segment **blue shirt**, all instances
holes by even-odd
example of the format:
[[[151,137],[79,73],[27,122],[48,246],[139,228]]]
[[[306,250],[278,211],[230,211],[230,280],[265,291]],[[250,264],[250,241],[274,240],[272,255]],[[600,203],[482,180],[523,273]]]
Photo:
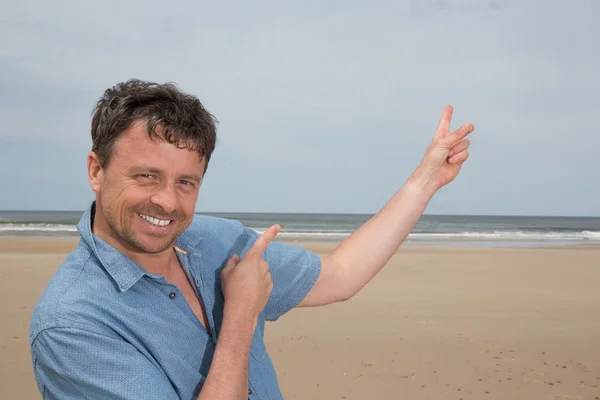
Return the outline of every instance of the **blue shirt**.
[[[151,274],[93,234],[91,228],[95,204],[91,204],[77,225],[81,238],[78,246],[65,260],[51,280],[34,309],[30,327],[30,342],[35,379],[44,399],[196,399],[208,374],[222,322],[224,300],[220,283],[220,271],[234,254],[242,256],[253,244],[259,234],[236,221],[196,215],[190,226],[176,241],[180,263],[203,303],[208,317],[211,334],[203,327],[176,286],[170,283],[161,275]],[[282,399],[273,364],[263,342],[265,321],[274,321],[297,305],[307,295],[319,276],[322,261],[316,254],[299,247],[272,242],[263,255],[269,266],[274,286],[269,301],[260,315],[251,346],[249,362],[249,399]]]

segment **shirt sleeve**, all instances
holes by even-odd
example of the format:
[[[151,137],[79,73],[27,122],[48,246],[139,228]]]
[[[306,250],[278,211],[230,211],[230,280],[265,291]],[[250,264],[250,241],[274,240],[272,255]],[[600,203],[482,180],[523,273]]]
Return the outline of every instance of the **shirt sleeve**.
[[[265,320],[270,321],[275,321],[295,307],[306,297],[318,279],[321,269],[321,259],[317,254],[301,247],[272,241],[264,254],[264,258],[269,265],[269,269],[273,283],[272,293],[265,308]],[[254,230],[247,228],[251,238],[250,247],[260,235]]]
[[[166,376],[156,365],[126,342],[118,338],[80,328],[48,328],[39,334],[32,345],[32,351],[35,379],[44,399],[117,399],[121,400],[150,399],[180,400]]]

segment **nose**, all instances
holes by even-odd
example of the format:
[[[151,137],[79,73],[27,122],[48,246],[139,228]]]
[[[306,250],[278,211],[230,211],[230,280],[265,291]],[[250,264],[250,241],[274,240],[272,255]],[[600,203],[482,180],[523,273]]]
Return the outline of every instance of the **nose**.
[[[153,194],[150,199],[151,203],[161,208],[165,214],[170,214],[174,212],[178,209],[179,202],[176,190],[172,185],[164,184],[159,186]]]

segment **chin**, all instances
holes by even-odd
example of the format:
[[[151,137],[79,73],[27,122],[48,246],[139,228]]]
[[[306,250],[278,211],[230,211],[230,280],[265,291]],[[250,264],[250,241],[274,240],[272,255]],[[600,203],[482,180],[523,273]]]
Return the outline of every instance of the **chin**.
[[[167,235],[155,236],[139,232],[135,233],[130,231],[131,232],[125,232],[121,237],[131,246],[139,251],[151,254],[155,254],[160,253],[170,248],[173,244],[177,236]]]
[[[140,250],[146,253],[155,254],[161,253],[169,249],[173,245],[174,241],[150,239],[151,240],[144,241],[140,243],[136,243],[136,247]]]

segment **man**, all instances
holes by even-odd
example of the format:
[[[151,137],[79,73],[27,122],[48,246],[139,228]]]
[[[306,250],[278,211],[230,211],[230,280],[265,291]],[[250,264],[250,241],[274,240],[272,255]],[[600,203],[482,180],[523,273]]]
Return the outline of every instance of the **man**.
[[[215,146],[216,136],[215,120],[195,97],[181,92],[172,85],[130,80],[107,90],[97,104],[92,121],[92,150],[87,158],[88,178],[96,197],[79,221],[80,244],[64,261],[42,295],[32,315],[30,338],[34,374],[44,399],[282,399],[275,372],[263,342],[265,321],[274,321],[294,307],[320,306],[349,299],[373,278],[396,251],[417,222],[434,193],[455,178],[468,155],[469,140],[464,137],[475,129],[469,123],[450,134],[451,106],[445,108],[436,133],[421,162],[406,183],[378,213],[344,241],[329,256],[322,258],[303,248],[272,242],[280,228],[276,224],[261,235],[235,221],[193,215],[199,189]]]

